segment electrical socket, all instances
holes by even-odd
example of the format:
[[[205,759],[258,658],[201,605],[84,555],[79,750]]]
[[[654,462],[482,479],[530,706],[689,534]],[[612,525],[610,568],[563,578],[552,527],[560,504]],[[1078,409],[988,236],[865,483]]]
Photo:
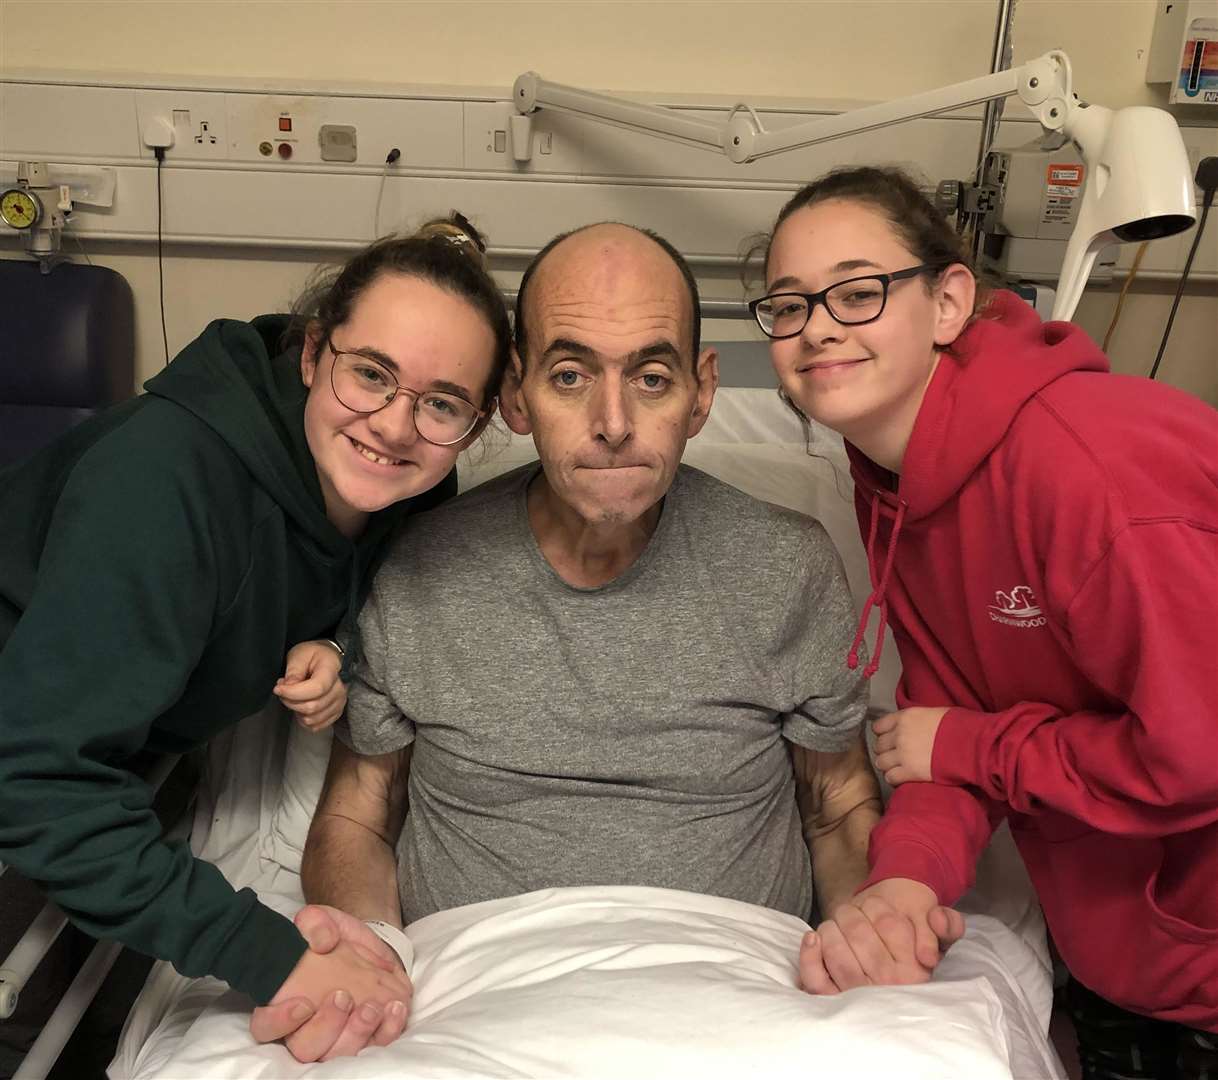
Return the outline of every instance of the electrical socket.
[[[166,160],[225,160],[229,157],[226,133],[226,94],[210,92],[147,90],[136,93],[137,116],[142,136],[151,131],[159,134],[167,126],[172,135],[169,143],[164,143]],[[156,146],[145,137],[144,146]]]

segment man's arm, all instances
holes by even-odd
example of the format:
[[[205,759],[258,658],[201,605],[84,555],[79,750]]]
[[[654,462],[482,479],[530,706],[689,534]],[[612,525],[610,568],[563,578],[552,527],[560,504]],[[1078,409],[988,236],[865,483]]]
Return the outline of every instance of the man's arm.
[[[868,877],[867,851],[870,832],[880,818],[882,807],[879,785],[870,765],[861,733],[849,750],[835,753],[813,751],[794,743],[789,743],[796,784],[796,796],[805,837],[811,854],[814,883],[820,911],[827,915],[853,895]]]
[[[790,743],[796,782],[796,795],[811,856],[820,911],[826,920],[802,942],[799,964],[801,986],[811,993],[832,994],[854,986],[904,984],[925,981],[937,958],[936,936],[948,943],[964,932],[959,914],[937,908],[933,892],[918,882],[893,879],[858,894],[868,875],[867,849],[871,832],[881,819],[882,804],[878,782],[871,768],[862,734],[857,742],[843,753],[818,753]],[[916,901],[924,891],[928,925],[923,933],[905,911],[911,890]]]
[[[322,794],[307,839],[302,862],[302,886],[309,904],[326,904],[356,915],[359,919],[383,921],[401,927],[401,914],[397,883],[395,847],[407,812],[407,782],[413,745],[382,755],[360,755],[335,738]]]

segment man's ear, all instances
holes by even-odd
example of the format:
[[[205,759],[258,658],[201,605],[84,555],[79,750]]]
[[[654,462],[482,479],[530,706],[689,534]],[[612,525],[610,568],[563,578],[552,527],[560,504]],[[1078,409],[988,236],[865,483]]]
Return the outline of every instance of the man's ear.
[[[698,386],[697,396],[687,431],[687,437],[692,437],[700,431],[707,421],[719,381],[718,356],[717,351],[712,347],[706,347],[698,356],[695,365],[695,375]]]
[[[302,346],[300,360],[300,366],[302,381],[306,387],[312,387],[316,372],[323,341],[323,337],[319,328],[310,323],[306,329]]]
[[[934,344],[943,348],[953,343],[963,330],[973,314],[977,288],[974,274],[962,264],[956,262],[943,271],[935,288],[937,307],[935,321]]]
[[[502,380],[499,404],[500,413],[510,429],[518,435],[529,435],[532,431],[532,424],[522,386],[524,377],[522,361],[514,345],[511,350],[509,366]]]

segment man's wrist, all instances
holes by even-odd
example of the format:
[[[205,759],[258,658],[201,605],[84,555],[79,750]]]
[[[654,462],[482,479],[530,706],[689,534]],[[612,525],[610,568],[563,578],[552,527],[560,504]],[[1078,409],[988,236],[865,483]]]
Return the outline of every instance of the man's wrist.
[[[395,952],[402,964],[404,970],[409,977],[413,966],[414,956],[413,944],[403,930],[389,923],[378,920],[367,920],[365,924]]]

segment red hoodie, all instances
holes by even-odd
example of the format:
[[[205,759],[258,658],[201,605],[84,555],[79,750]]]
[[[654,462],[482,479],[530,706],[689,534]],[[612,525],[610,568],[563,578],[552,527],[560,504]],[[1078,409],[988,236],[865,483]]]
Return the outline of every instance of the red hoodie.
[[[1009,293],[998,293],[990,309],[942,356],[920,409],[898,479],[849,446],[860,526],[868,545],[876,606],[891,621],[903,666],[898,706],[951,706],[938,729],[931,762],[934,782],[899,786],[871,842],[872,881],[898,876],[921,880],[950,904],[971,884],[975,861],[996,823],[1006,816],[1039,895],[1056,944],[1074,976],[1106,999],[1134,1011],[1218,1031],[1218,412],[1185,394],[1147,379],[1110,375],[1103,355],[1081,330],[1066,323],[1042,324],[1031,308]]]

